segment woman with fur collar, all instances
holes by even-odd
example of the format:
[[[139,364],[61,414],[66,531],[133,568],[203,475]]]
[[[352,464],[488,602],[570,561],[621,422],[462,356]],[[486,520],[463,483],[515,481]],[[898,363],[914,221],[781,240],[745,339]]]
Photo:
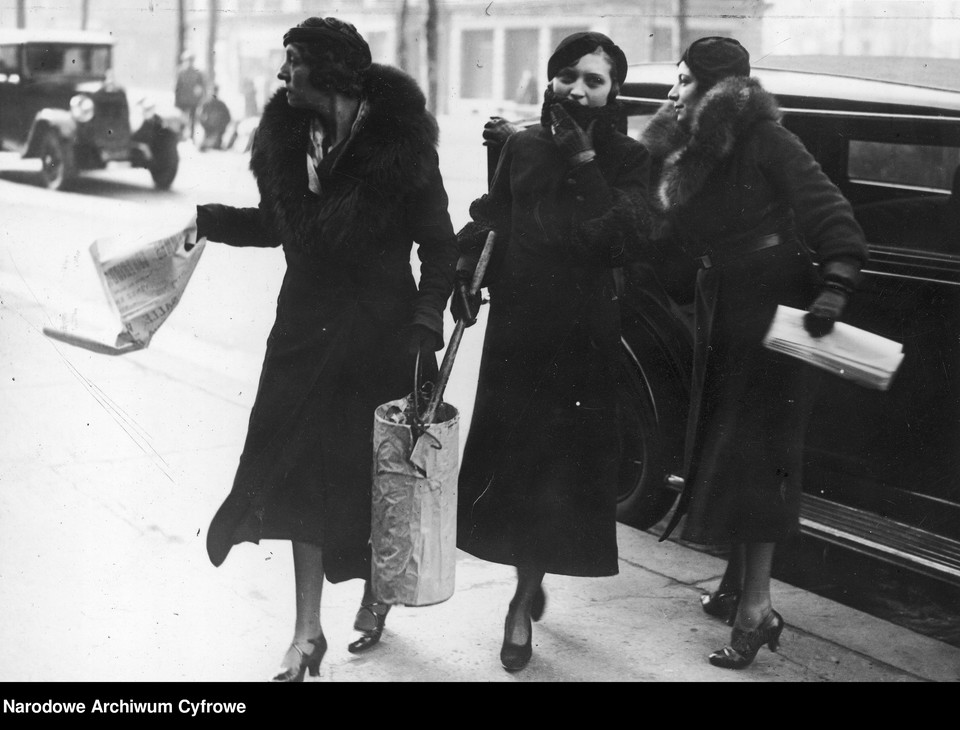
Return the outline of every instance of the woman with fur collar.
[[[246,439],[232,490],[211,523],[206,543],[211,561],[220,566],[235,543],[284,538],[292,542],[296,593],[295,634],[274,681],[301,681],[308,670],[315,677],[327,645],[320,623],[322,581],[366,580],[354,628],[362,634],[348,649],[363,652],[379,641],[389,605],[376,603],[370,591],[371,451],[374,408],[410,392],[418,352],[425,381],[437,378],[436,351],[443,347],[443,312],[450,292],[458,254],[437,157],[438,128],[415,81],[397,69],[372,63],[368,45],[352,25],[333,18],[310,18],[285,34],[286,57],[277,77],[286,84],[266,106],[255,139],[251,163],[261,196],[259,207],[240,209],[217,205],[198,206],[198,235],[235,246],[283,247],[287,265]],[[412,273],[410,260],[414,240],[421,263],[419,289]]]
[[[777,102],[750,74],[749,53],[733,38],[709,37],[694,41],[679,61],[677,81],[640,139],[651,153],[656,185],[652,199],[659,216],[660,238],[669,257],[681,253],[698,265],[695,286],[695,359],[688,426],[684,493],[668,532],[685,513],[684,539],[697,543],[733,545],[732,559],[720,590],[701,599],[706,612],[730,618],[733,628],[731,644],[710,655],[711,664],[738,669],[749,665],[762,645],[776,649],[784,619],[771,607],[770,576],[775,544],[795,533],[799,524],[803,436],[812,406],[818,372],[798,360],[766,350],[761,344],[778,304],[809,310],[804,324],[813,336],[823,336],[841,315],[868,254],[864,238],[848,203],[799,140],[781,125]]]
[[[491,228],[499,235],[484,282],[491,296],[476,399],[459,478],[458,546],[479,558],[517,567],[517,585],[506,616],[501,661],[507,671],[521,670],[531,658],[532,624],[544,613],[545,597],[541,583],[545,573],[581,576],[608,576],[618,573],[615,517],[619,458],[616,393],[620,348],[619,309],[612,270],[623,265],[641,243],[648,175],[647,154],[639,143],[616,130],[621,114],[615,98],[628,70],[623,52],[604,34],[583,31],[564,38],[550,58],[541,124],[512,135],[505,143],[489,192],[471,205],[471,220],[458,235],[463,253],[458,270],[461,292],[471,280],[479,250]],[[458,292],[451,304],[456,319],[472,322],[477,305]]]

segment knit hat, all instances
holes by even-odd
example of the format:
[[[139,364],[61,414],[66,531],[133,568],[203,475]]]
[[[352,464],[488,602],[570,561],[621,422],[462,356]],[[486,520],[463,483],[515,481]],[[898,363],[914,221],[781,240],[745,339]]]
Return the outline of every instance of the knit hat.
[[[283,38],[284,46],[293,43],[312,43],[331,46],[343,50],[356,52],[360,65],[360,69],[368,67],[372,60],[370,49],[367,43],[353,24],[331,17],[322,18],[312,17],[287,31]]]
[[[701,87],[709,88],[722,79],[731,76],[749,76],[751,71],[748,51],[735,39],[717,36],[711,36],[698,39],[689,45],[681,57],[680,62],[685,62]]]
[[[627,60],[622,50],[607,36],[601,33],[587,31],[572,34],[563,39],[558,45],[548,62],[547,72],[548,80],[553,79],[561,69],[574,64],[583,56],[592,52],[599,46],[614,60],[615,80],[622,85],[627,75]]]

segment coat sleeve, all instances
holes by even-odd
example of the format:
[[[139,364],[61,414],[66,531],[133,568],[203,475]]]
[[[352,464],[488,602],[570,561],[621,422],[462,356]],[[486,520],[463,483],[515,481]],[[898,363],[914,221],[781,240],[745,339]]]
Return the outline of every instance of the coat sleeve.
[[[460,255],[456,270],[472,277],[488,234],[491,230],[495,231],[497,236],[492,256],[485,273],[482,285],[488,286],[496,281],[499,265],[502,261],[509,242],[512,213],[512,198],[510,184],[510,172],[516,135],[512,135],[504,143],[488,193],[473,201],[469,210],[471,220],[456,234]]]
[[[649,154],[641,144],[631,141],[629,145],[623,145],[614,152],[619,159],[615,173],[608,179],[602,174],[600,165],[596,159],[568,172],[567,182],[574,195],[572,227],[569,243],[569,253],[573,261],[617,268],[630,260],[641,256],[648,237],[649,220],[647,200],[650,171]]]
[[[443,314],[453,286],[455,268],[458,256],[457,242],[448,213],[448,198],[441,175],[437,153],[434,149],[424,163],[427,168],[427,184],[408,200],[407,210],[409,217],[412,238],[418,244],[417,253],[420,263],[419,291],[414,306],[413,324],[419,324],[427,327],[437,335],[438,349],[443,346]]]
[[[280,245],[280,239],[269,222],[269,217],[263,207],[238,208],[219,204],[209,204],[203,206],[210,215],[210,222],[205,228],[204,232],[208,240],[238,247],[275,247]]]
[[[869,258],[864,233],[855,218],[850,204],[797,137],[779,124],[772,122],[757,124],[760,135],[762,170],[777,192],[784,197],[793,211],[799,232],[820,263],[825,276],[845,281],[851,288],[855,286],[859,271]]]

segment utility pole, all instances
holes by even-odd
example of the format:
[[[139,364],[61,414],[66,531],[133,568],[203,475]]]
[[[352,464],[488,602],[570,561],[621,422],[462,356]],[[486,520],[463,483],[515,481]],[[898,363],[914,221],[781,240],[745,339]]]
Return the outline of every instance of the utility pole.
[[[408,0],[401,0],[398,18],[397,45],[396,51],[397,65],[400,69],[408,71],[408,49],[406,36],[407,22],[409,13]]]
[[[673,0],[674,18],[674,31],[672,37],[672,52],[673,58],[679,58],[686,46],[687,26],[687,0]]]
[[[437,0],[428,0],[428,8],[426,22],[427,62],[427,108],[432,114],[437,114],[438,99],[438,81],[437,77],[438,57],[438,13]]]
[[[180,61],[186,49],[186,31],[185,4],[186,0],[178,0],[177,13],[177,45],[175,63],[175,70],[179,72]]]
[[[26,5],[25,7],[26,0],[17,0],[17,28],[21,28],[21,29],[26,27]]]
[[[208,28],[207,51],[207,74],[208,88],[212,89],[215,82],[215,63],[216,45],[218,33],[217,25],[219,16],[218,0],[209,0],[209,15]]]
[[[81,21],[81,29],[86,30],[88,25],[89,13],[89,0],[82,0]]]

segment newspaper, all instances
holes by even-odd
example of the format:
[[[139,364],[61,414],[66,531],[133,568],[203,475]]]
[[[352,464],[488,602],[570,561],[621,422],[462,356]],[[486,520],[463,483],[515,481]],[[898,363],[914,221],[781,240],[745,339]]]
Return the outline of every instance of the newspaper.
[[[866,387],[887,391],[903,359],[903,349],[900,343],[841,322],[836,322],[831,332],[818,338],[813,337],[804,329],[803,322],[805,311],[779,305],[773,321],[763,343],[769,349],[787,354]]]
[[[44,328],[44,334],[58,340],[104,354],[123,354],[146,348],[154,335],[176,307],[205,247],[206,238],[196,239],[196,221],[195,214],[176,229],[157,238],[142,236],[114,236],[95,240],[90,247],[90,252],[109,304],[123,327],[112,344],[105,342],[99,337],[71,331]]]

